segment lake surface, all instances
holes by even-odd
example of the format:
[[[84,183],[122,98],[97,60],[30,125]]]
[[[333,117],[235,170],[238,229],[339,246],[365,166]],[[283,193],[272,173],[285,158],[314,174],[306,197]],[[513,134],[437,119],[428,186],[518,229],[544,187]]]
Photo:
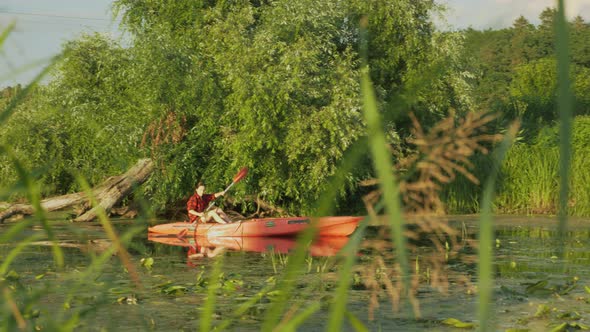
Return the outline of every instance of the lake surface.
[[[245,311],[237,314],[240,308],[266,288],[271,289],[285,270],[292,241],[285,239],[275,242],[269,239],[253,249],[243,242],[216,250],[211,246],[209,253],[212,257],[197,257],[199,243],[192,239],[173,245],[147,240],[146,226],[137,221],[113,220],[119,234],[134,232],[128,250],[139,281],[131,281],[134,273],[108,252],[112,246],[100,224],[72,224],[55,215],[50,222],[53,230],[59,237],[64,255],[64,268],[56,267],[53,253],[41,226],[33,224],[0,248],[0,257],[3,262],[21,239],[40,234],[30,245],[23,247],[16,259],[6,270],[2,286],[9,289],[29,330],[35,327],[44,330],[70,322],[77,330],[100,331],[178,331],[199,329],[199,317],[207,298],[208,277],[216,262],[222,261],[222,273],[213,318],[213,326],[231,317],[230,330],[259,331],[266,308],[272,305],[273,293],[264,295]],[[550,330],[559,324],[590,325],[590,219],[571,219],[566,239],[560,243],[556,233],[556,218],[497,216],[496,221],[494,309],[495,328],[500,331],[515,328],[537,331]],[[385,282],[372,288],[366,284],[367,275],[385,276],[384,271],[394,265],[392,247],[367,249],[375,242],[387,245],[388,241],[379,241],[379,227],[369,228],[358,253],[351,289],[348,294],[348,310],[372,331],[402,330],[407,331],[433,330],[452,331],[457,329],[441,323],[445,319],[454,318],[464,322],[477,322],[477,251],[470,244],[478,237],[476,216],[447,217],[450,225],[460,231],[459,250],[440,250],[419,239],[414,239],[410,266],[418,275],[414,287],[417,301],[412,305],[403,299],[396,310]],[[318,302],[326,304],[299,328],[303,331],[322,331],[327,324],[328,307],[339,279],[338,271],[343,259],[331,254],[346,243],[341,240],[313,244],[296,283],[296,289],[290,303],[295,311]],[[0,235],[16,224],[0,224]],[[346,318],[343,325],[346,332],[355,330]],[[2,324],[7,324],[11,312],[2,314]],[[375,270],[375,264],[381,258],[384,266]],[[235,251],[240,246],[253,251]]]

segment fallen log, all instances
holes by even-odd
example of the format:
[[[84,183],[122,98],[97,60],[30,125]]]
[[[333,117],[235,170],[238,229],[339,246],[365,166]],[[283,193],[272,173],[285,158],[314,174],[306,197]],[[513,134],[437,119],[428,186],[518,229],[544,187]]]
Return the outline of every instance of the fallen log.
[[[106,180],[92,189],[92,195],[97,203],[96,207],[92,207],[85,193],[81,192],[48,198],[41,201],[41,207],[46,211],[55,211],[64,209],[70,207],[76,207],[78,215],[73,221],[92,221],[96,219],[99,209],[103,209],[107,214],[118,203],[133,191],[133,189],[147,180],[153,171],[153,162],[149,159],[141,159],[134,166],[125,173],[121,175],[111,177]],[[19,215],[30,215],[34,213],[34,209],[33,205],[20,203],[11,205],[5,210],[0,213],[0,223],[8,218]]]

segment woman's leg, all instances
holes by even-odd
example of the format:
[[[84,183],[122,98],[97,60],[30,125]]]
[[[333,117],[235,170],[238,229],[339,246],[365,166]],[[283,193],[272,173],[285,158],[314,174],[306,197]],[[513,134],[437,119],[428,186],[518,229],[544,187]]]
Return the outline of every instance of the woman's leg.
[[[215,211],[219,216],[227,222],[230,222],[230,218],[229,217],[221,208],[217,208]]]
[[[214,219],[217,222],[222,224],[226,224],[227,223],[217,212],[217,210],[213,210],[215,211],[210,211],[207,215]]]

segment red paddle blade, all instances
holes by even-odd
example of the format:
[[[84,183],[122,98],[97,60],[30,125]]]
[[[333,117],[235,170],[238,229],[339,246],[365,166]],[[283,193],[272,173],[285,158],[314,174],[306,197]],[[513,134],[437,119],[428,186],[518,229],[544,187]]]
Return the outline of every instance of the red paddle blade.
[[[248,172],[248,168],[247,167],[243,167],[234,177],[233,179],[233,183],[236,183],[242,179],[246,176]]]

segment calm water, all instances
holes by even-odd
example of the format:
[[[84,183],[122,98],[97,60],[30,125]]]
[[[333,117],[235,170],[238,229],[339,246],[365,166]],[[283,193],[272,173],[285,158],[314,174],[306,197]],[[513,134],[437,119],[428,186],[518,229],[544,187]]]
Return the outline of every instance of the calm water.
[[[73,224],[53,219],[51,223],[61,242],[66,265],[60,270],[55,267],[50,246],[41,237],[25,248],[9,268],[2,285],[10,285],[29,330],[36,326],[43,330],[70,320],[81,330],[135,331],[142,330],[174,331],[198,329],[200,312],[207,296],[207,277],[217,259],[223,259],[223,274],[213,323],[217,324],[225,318],[233,317],[240,306],[265,288],[273,285],[285,268],[288,254],[260,251],[274,246],[276,251],[287,252],[292,244],[287,239],[274,243],[270,240],[250,251],[218,250],[218,256],[192,259],[187,256],[194,253],[194,241],[172,245],[148,241],[144,226],[139,226],[128,249],[140,278],[140,287],[131,281],[128,272],[116,256],[107,256],[104,264],[94,271],[88,271],[87,267],[93,264],[99,266],[100,254],[111,246],[99,224]],[[564,260],[560,260],[555,219],[526,217],[497,217],[495,292],[494,305],[497,329],[503,331],[509,328],[527,328],[533,331],[548,330],[561,323],[590,325],[590,305],[588,301],[590,288],[590,220],[572,219],[565,245]],[[421,319],[414,319],[414,312],[406,300],[395,312],[384,286],[373,304],[379,304],[372,312],[373,320],[369,320],[370,290],[361,284],[364,273],[375,259],[369,251],[361,250],[355,272],[357,283],[349,293],[348,309],[372,331],[403,330],[455,330],[440,323],[448,317],[468,322],[476,321],[477,291],[475,250],[467,246],[458,252],[440,252],[418,240],[411,266],[422,275],[417,291]],[[338,279],[337,272],[341,259],[324,256],[345,244],[340,241],[328,241],[313,246],[301,273],[292,303],[304,307],[314,301],[329,303]],[[229,330],[258,331],[266,309],[272,302],[272,292],[234,320]],[[475,240],[477,229],[474,216],[451,217],[453,227],[463,230],[463,241]],[[434,256],[445,262],[438,271],[448,282],[443,292],[428,283],[434,277],[435,267],[427,261]],[[311,317],[300,330],[324,330],[328,310],[322,310]],[[137,226],[137,221],[118,220],[114,222],[121,234]],[[27,227],[21,238],[45,232],[38,226]],[[18,239],[0,248],[1,261],[5,259]],[[373,227],[362,246],[374,239],[377,232]],[[0,225],[0,235],[14,224]],[[347,320],[344,329],[353,331]],[[253,248],[242,242],[241,247]],[[391,263],[385,255],[385,264]]]

